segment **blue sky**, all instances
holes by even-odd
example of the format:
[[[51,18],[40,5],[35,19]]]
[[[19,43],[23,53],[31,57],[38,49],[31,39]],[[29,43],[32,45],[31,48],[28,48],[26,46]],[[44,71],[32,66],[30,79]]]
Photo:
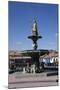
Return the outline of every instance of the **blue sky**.
[[[56,50],[57,48],[57,44],[58,28],[58,5],[56,4],[43,4],[39,3],[41,4],[31,3],[25,3],[19,2],[9,1],[8,9],[9,9],[8,13],[9,21],[9,25],[8,23],[9,27],[9,50],[21,50],[32,49],[32,40],[28,39],[27,37],[32,34],[32,27],[34,20],[35,16],[37,21],[38,26],[38,30],[39,34],[40,35],[44,38],[38,40],[38,49],[52,49]]]

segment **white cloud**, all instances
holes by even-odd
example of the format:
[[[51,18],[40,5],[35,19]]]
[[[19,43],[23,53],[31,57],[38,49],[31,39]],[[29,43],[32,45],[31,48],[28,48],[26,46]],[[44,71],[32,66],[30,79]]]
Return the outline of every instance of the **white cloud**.
[[[19,41],[15,43],[18,45],[21,45],[23,43]]]
[[[57,38],[58,34],[58,33],[55,34]]]

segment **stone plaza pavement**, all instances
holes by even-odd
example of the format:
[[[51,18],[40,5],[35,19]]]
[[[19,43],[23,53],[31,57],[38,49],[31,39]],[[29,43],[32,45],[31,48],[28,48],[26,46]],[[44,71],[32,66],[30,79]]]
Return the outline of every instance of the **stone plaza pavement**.
[[[58,78],[57,74],[56,76],[47,76],[46,73],[34,74],[22,74],[19,72],[15,72],[17,73],[10,74],[8,78],[9,82],[8,80],[8,88],[19,88],[32,87],[42,87],[46,86],[44,87],[49,86],[58,86],[58,81],[57,83]]]

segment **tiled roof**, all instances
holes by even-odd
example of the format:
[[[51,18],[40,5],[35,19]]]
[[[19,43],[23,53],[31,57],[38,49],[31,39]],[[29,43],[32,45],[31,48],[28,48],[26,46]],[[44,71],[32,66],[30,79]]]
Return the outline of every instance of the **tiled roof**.
[[[48,54],[44,54],[46,55],[41,56],[41,58],[47,58],[58,57],[58,53],[56,52],[51,52]]]

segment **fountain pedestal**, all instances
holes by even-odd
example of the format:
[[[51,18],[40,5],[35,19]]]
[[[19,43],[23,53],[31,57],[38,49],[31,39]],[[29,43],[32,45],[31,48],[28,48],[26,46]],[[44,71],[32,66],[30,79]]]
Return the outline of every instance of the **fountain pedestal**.
[[[32,56],[31,54],[32,60],[32,65],[35,65],[34,69],[35,67],[35,71],[36,73],[40,72],[40,68],[39,57],[39,53],[37,49],[36,51],[32,51]]]

